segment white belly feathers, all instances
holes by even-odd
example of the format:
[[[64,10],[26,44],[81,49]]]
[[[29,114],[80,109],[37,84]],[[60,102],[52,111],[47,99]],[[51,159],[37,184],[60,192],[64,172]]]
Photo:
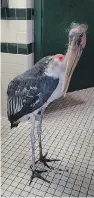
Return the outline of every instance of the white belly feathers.
[[[46,108],[50,103],[56,99],[57,99],[61,96],[62,96],[64,88],[64,79],[65,78],[61,79],[60,78],[59,83],[57,87],[53,93],[47,101],[47,102],[42,106]]]

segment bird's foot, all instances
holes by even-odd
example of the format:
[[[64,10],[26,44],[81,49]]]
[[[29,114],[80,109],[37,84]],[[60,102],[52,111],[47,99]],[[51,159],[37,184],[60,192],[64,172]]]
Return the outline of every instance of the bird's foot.
[[[54,171],[54,167],[48,165],[47,162],[51,162],[55,161],[53,162],[57,161],[61,161],[58,159],[52,159],[46,158],[46,157],[48,153],[47,153],[43,156],[42,154],[39,159],[40,160],[38,160],[34,163],[37,163],[39,161],[43,163],[44,165],[50,169],[53,169]]]
[[[31,182],[32,184],[33,179],[37,177],[37,178],[41,179],[46,182],[49,183],[51,182],[47,180],[41,176],[41,173],[46,172],[48,171],[46,170],[32,170],[32,176],[31,176],[29,185],[30,187]]]

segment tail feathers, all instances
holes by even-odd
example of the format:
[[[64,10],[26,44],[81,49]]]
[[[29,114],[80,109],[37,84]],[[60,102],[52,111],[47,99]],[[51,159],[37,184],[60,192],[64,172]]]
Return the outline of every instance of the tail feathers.
[[[10,127],[11,129],[18,126],[19,122],[19,121],[16,120],[16,122],[13,118],[15,117],[9,115],[7,111],[7,113],[8,119],[11,125]]]
[[[11,129],[18,126],[19,123],[17,122],[11,122]]]

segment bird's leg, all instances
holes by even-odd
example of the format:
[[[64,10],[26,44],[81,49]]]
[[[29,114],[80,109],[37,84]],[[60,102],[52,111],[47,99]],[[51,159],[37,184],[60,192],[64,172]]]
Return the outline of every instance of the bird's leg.
[[[31,135],[31,139],[32,153],[32,169],[34,172],[35,168],[35,138],[34,134],[35,124],[35,117],[33,117],[32,120],[32,126]]]
[[[41,179],[49,183],[49,181],[43,178],[41,175],[42,172],[47,172],[47,170],[36,170],[35,165],[35,138],[34,134],[35,122],[35,117],[33,117],[32,120],[32,125],[31,138],[32,152],[32,177],[31,175],[29,186],[31,184],[32,180],[36,177]]]
[[[43,108],[41,111],[41,113],[38,125],[37,130],[38,134],[39,148],[39,160],[38,159],[35,163],[37,163],[39,161],[43,163],[44,165],[51,169],[55,169],[53,167],[48,165],[47,162],[60,161],[57,159],[50,159],[46,158],[47,154],[47,152],[43,157],[42,148],[41,138],[42,130],[42,122],[44,110]]]
[[[42,127],[42,123],[44,110],[43,108],[41,111],[41,113],[39,121],[37,128],[38,137],[39,145],[39,153],[40,159],[43,157],[42,152],[42,145],[41,141]]]

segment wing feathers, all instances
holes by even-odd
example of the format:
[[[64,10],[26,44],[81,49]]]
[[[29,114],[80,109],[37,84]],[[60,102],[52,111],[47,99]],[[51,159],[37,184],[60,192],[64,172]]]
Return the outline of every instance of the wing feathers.
[[[7,107],[8,117],[11,123],[12,122],[17,121],[18,119],[27,114],[31,113],[42,106],[48,99],[54,91],[58,85],[59,79],[55,79],[44,74],[43,65],[42,66],[42,70],[41,67],[38,67],[38,71],[39,69],[41,70],[40,75],[37,72],[37,68],[34,67],[34,71],[33,71],[33,68],[32,71],[33,72],[35,72],[33,77],[31,74],[31,70],[29,72],[29,70],[25,73],[20,76],[16,77],[13,81],[11,81],[8,87],[7,94],[8,98],[7,99]],[[35,71],[36,68],[36,73]]]
[[[7,108],[8,114],[9,116],[15,114],[21,110],[23,106],[22,100],[20,96],[16,96],[8,100],[7,101]]]

